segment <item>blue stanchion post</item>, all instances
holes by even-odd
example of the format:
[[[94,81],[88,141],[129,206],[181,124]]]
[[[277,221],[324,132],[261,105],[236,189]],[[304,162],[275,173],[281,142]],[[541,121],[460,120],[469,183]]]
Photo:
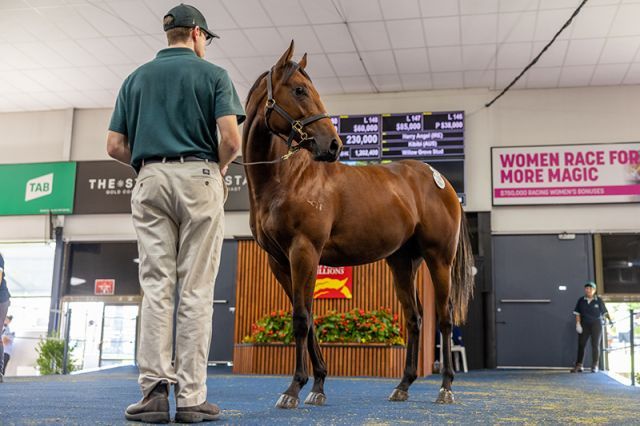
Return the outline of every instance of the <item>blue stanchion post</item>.
[[[630,345],[631,367],[631,386],[635,386],[636,382],[635,373],[635,352],[634,329],[634,311],[632,308],[630,311]]]
[[[63,362],[62,371],[65,375],[69,373],[67,368],[68,360],[69,344],[70,330],[71,312],[71,308],[68,308],[65,317],[65,322],[64,343]]]

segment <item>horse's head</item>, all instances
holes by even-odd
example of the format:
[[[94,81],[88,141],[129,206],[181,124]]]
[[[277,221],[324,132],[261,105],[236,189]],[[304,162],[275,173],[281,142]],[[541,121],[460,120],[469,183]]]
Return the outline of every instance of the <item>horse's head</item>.
[[[300,147],[308,150],[312,153],[315,160],[332,162],[337,160],[343,145],[328,115],[318,93],[304,69],[307,64],[307,57],[306,52],[298,63],[291,61],[294,49],[294,41],[265,77],[267,81],[267,100],[265,110],[265,122],[272,132],[288,136],[288,145],[294,140],[298,142]]]

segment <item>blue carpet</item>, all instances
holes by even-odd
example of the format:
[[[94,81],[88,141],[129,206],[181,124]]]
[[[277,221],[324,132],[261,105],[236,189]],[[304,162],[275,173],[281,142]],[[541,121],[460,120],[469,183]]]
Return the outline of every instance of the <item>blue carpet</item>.
[[[278,424],[356,425],[439,424],[447,423],[518,424],[546,423],[561,424],[607,423],[612,424],[640,424],[640,389],[623,386],[604,374],[572,374],[554,371],[479,371],[457,375],[454,387],[456,404],[446,406],[434,404],[441,379],[434,376],[418,380],[411,388],[409,402],[391,403],[386,399],[398,380],[363,378],[329,378],[326,385],[328,404],[323,407],[305,407],[289,411],[272,408],[279,394],[287,387],[290,378],[280,376],[237,376],[219,373],[223,370],[212,369],[208,381],[209,400],[218,404],[223,410],[223,418],[216,424],[236,424],[251,425]],[[94,373],[64,377],[8,378],[0,387],[0,425],[36,425],[40,424],[79,425],[93,424],[106,425],[127,424],[122,415],[125,406],[139,399],[135,368],[126,367]],[[302,394],[303,399],[311,388],[308,384]]]

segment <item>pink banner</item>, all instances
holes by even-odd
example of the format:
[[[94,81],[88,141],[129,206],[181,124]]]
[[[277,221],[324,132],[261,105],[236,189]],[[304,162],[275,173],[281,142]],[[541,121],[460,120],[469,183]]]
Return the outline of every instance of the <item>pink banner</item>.
[[[492,147],[492,199],[494,205],[521,205],[611,203],[640,202],[640,142],[628,142],[626,143],[570,145]]]

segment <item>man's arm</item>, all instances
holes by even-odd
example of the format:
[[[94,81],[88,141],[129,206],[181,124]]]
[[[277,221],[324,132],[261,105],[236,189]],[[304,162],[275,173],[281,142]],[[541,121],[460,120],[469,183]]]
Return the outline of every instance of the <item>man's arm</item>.
[[[107,140],[107,152],[109,156],[125,164],[130,165],[131,161],[131,153],[130,148],[128,142],[128,137],[124,134],[112,131],[108,131]]]
[[[228,115],[219,117],[216,121],[220,132],[220,140],[218,148],[219,165],[222,176],[225,174],[228,166],[239,154],[241,146],[241,140],[236,115]]]

